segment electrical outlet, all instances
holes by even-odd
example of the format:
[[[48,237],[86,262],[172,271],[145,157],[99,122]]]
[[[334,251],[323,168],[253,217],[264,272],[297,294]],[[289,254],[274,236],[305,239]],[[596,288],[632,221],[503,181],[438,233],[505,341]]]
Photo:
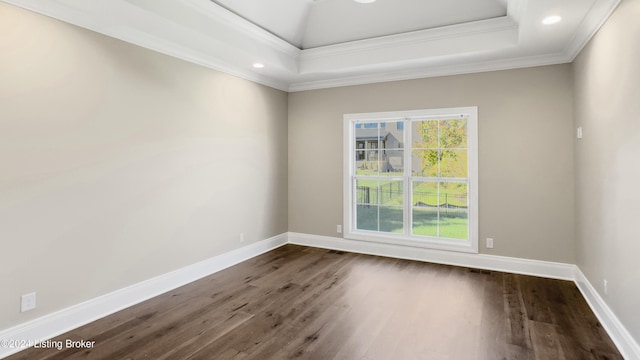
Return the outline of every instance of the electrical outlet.
[[[336,229],[337,233],[342,233],[342,225],[337,225]]]
[[[578,127],[576,131],[576,135],[577,139],[582,139],[583,137],[583,130],[581,126],[579,127]]]
[[[492,238],[486,238],[486,248],[490,249],[494,247],[494,239]]]
[[[603,287],[605,296],[606,295],[608,295],[608,281],[605,279],[603,282]]]
[[[36,292],[31,293],[27,294],[21,296],[21,312],[24,312],[32,310],[36,308]]]
[[[239,240],[242,244],[245,240],[245,236],[244,233],[240,233],[239,236]]]

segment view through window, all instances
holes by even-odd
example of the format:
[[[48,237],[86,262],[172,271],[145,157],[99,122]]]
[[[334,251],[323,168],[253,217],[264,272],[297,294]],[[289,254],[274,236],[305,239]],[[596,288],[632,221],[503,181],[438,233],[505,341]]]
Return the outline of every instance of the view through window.
[[[346,237],[367,240],[382,240],[409,241],[414,244],[471,251],[477,251],[477,108],[464,108],[428,110],[405,112],[345,115],[345,164],[345,191]]]

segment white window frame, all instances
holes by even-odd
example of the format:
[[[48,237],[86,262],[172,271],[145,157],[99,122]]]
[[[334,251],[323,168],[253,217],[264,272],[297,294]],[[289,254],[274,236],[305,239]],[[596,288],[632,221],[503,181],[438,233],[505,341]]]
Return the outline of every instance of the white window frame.
[[[478,253],[478,112],[477,107],[466,107],[386,112],[347,114],[343,116],[344,127],[343,136],[343,163],[344,167],[343,198],[344,229],[343,236],[347,239],[367,241],[398,245],[474,253]],[[412,177],[407,172],[411,163],[411,147],[410,136],[412,120],[423,120],[453,118],[465,117],[467,122],[468,168],[468,240],[463,240],[389,233],[376,231],[359,230],[355,229],[355,185],[355,124],[370,122],[391,122],[404,121],[404,156],[405,170],[402,178],[406,190],[411,184]],[[405,209],[411,207],[410,191],[405,190]],[[405,229],[409,225],[409,214],[405,212]]]

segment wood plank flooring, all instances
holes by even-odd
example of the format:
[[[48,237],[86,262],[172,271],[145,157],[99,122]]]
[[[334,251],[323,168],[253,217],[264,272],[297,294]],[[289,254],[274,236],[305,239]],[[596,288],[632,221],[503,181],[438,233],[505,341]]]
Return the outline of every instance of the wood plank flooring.
[[[53,341],[80,340],[96,341],[94,349],[28,349],[7,359],[248,359],[475,359],[479,360],[518,359],[623,359],[572,282],[348,253],[288,245],[62,335]]]

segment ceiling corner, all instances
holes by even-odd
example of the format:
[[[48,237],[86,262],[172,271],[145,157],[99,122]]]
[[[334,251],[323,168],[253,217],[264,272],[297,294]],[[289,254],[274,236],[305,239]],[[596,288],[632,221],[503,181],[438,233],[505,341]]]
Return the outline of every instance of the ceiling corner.
[[[575,34],[571,41],[565,49],[569,62],[572,62],[580,53],[593,37],[609,18],[613,13],[622,0],[597,0],[586,17],[585,17],[580,25],[576,30]]]

